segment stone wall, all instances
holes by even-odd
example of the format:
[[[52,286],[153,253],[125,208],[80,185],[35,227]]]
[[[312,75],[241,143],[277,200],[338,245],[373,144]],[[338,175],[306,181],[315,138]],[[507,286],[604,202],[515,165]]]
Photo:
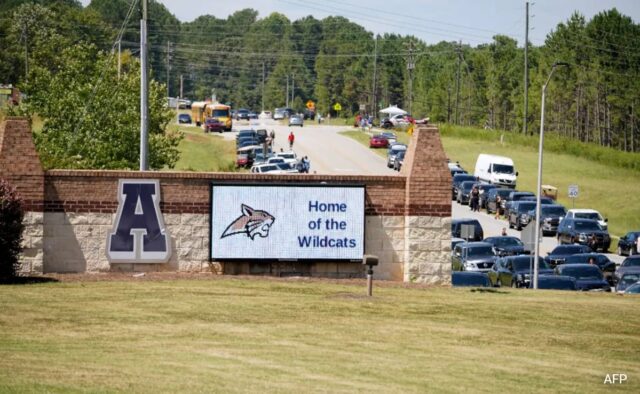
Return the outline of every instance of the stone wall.
[[[243,262],[213,262],[209,260],[209,202],[211,182],[228,181],[254,183],[300,183],[365,184],[365,253],[379,255],[381,264],[374,272],[378,279],[414,281],[428,283],[447,283],[450,279],[450,179],[437,128],[420,126],[414,131],[401,175],[385,176],[273,175],[218,173],[57,170],[42,171],[33,143],[28,123],[24,119],[10,118],[0,127],[0,175],[14,184],[25,201],[27,209],[22,271],[34,273],[43,272],[163,271],[211,271],[222,274],[299,275],[335,277],[361,277],[365,274],[361,264],[346,262],[289,262],[273,263]],[[112,228],[118,204],[117,196],[118,180],[123,179],[159,179],[161,191],[161,211],[171,239],[172,253],[170,261],[163,264],[132,264],[110,263],[106,256],[106,235]],[[9,146],[22,148],[10,150]]]

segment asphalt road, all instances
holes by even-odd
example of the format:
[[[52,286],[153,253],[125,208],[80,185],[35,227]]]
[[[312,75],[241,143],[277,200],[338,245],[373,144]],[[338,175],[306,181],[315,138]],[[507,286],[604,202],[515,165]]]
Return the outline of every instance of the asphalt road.
[[[311,163],[311,173],[343,175],[393,175],[398,173],[386,167],[386,160],[354,140],[337,133],[349,128],[345,126],[327,126],[305,121],[305,127],[289,127],[273,120],[261,120],[249,122],[235,122],[233,133],[224,133],[224,138],[234,139],[237,130],[246,128],[274,130],[276,135],[275,142],[275,149],[289,151],[287,137],[290,131],[294,131],[295,139],[293,150],[300,156],[308,156]],[[509,235],[520,237],[520,231],[509,229],[506,219],[495,219],[493,215],[488,215],[483,212],[471,212],[467,205],[461,205],[452,200],[452,218],[474,218],[480,221],[483,228],[485,237],[500,235],[504,227]],[[541,256],[545,256],[558,245],[555,236],[544,236],[541,244],[540,251]],[[624,258],[613,254],[607,254],[610,260],[620,264]]]

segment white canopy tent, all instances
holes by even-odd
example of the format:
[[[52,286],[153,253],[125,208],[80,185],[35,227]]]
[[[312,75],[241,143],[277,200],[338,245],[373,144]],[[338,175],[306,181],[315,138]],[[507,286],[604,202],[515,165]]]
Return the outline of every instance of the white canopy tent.
[[[407,114],[407,112],[397,107],[397,105],[393,105],[391,106],[383,109],[378,112],[382,113],[390,115],[388,116],[393,116],[398,114],[405,115]]]

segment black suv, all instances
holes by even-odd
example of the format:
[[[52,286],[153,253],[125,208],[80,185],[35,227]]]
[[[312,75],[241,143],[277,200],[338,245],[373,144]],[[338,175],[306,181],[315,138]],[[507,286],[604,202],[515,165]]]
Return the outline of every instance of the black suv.
[[[608,231],[602,229],[596,220],[586,219],[578,219],[565,217],[558,226],[557,237],[560,244],[576,243],[589,246],[594,251],[602,250],[604,252],[608,251],[611,241]]]
[[[512,205],[517,201],[518,201],[527,196],[535,196],[534,193],[530,192],[526,192],[512,191],[508,196],[506,201],[503,200],[503,208],[504,212],[503,212],[505,216],[508,216]]]
[[[472,189],[476,185],[476,181],[465,181],[459,184],[456,200],[459,204],[467,205],[470,201],[470,197]]]
[[[638,249],[638,240],[640,237],[640,231],[636,231],[634,232],[629,232],[619,239],[618,244],[617,254],[622,256],[623,255],[631,256],[640,252]]]
[[[489,278],[492,285],[499,287],[504,285],[519,288],[524,287],[528,287],[530,282],[534,259],[536,257],[531,256],[510,256],[499,258],[488,273]],[[550,275],[554,272],[541,257],[538,258],[539,275]]]
[[[452,200],[455,200],[457,198],[458,190],[459,187],[462,182],[467,181],[477,181],[477,178],[475,176],[468,174],[459,174],[452,177]]]
[[[543,235],[550,233],[556,234],[559,223],[566,215],[566,209],[562,205],[556,204],[541,204],[540,218]],[[535,208],[521,218],[522,227],[527,225],[530,221],[535,219]]]
[[[537,203],[530,201],[516,201],[510,208],[508,216],[508,220],[509,228],[516,228],[519,232],[529,221],[528,216],[528,212],[535,209]]]
[[[465,224],[474,225],[474,234],[473,238],[470,238],[469,241],[481,241],[484,237],[483,230],[478,220],[474,219],[466,218],[461,219],[454,219],[451,224],[452,230],[452,238],[461,238],[461,225]]]
[[[497,188],[489,190],[480,197],[481,203],[486,209],[487,213],[495,213],[498,208],[496,200],[498,195],[499,195],[502,202],[501,203],[500,209],[504,208],[503,204],[507,199],[512,190],[504,188]]]

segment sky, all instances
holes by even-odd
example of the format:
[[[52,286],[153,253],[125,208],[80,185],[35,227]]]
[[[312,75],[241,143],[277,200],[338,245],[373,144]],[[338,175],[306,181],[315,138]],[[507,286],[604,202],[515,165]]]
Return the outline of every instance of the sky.
[[[209,14],[223,19],[241,9],[252,8],[258,11],[260,19],[275,11],[284,14],[292,21],[310,15],[318,19],[328,16],[343,16],[374,33],[392,33],[415,36],[430,44],[442,41],[461,41],[472,46],[490,42],[495,34],[504,34],[514,38],[520,43],[524,42],[525,20],[525,1],[521,0],[326,0],[319,1],[302,0],[158,0],[182,22],[191,21],[201,15]],[[599,12],[615,7],[623,14],[632,18],[636,23],[640,23],[640,0],[537,0],[530,5],[530,27],[529,40],[535,45],[543,45],[545,37],[558,23],[566,21],[576,9],[588,19]],[[80,0],[83,5],[89,4],[91,0]]]

